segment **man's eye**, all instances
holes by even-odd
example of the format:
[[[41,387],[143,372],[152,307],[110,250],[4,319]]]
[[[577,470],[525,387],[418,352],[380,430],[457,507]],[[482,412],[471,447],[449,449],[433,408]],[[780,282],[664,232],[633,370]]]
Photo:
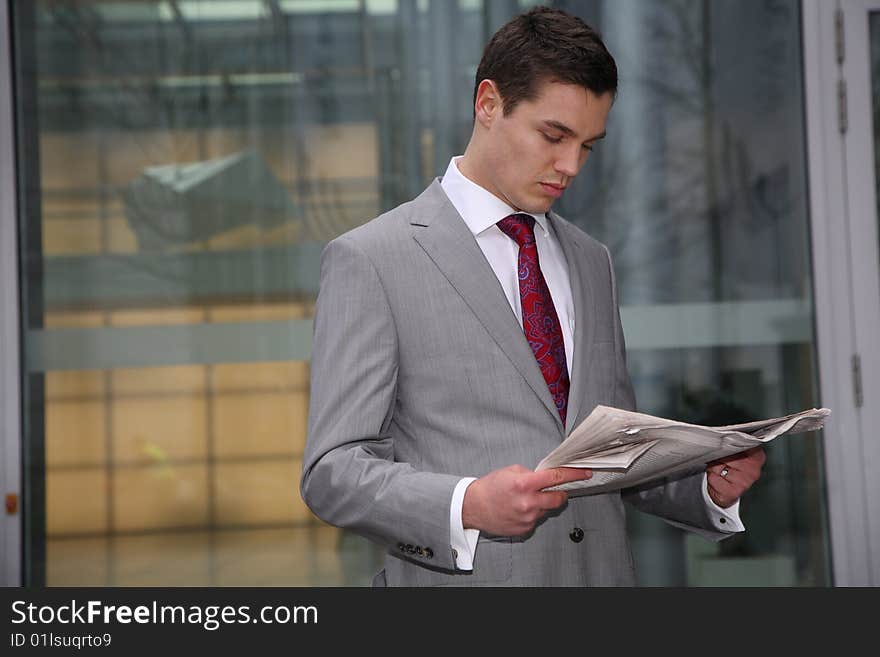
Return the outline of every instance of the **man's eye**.
[[[559,143],[562,141],[562,137],[553,137],[545,133],[542,133],[543,137],[549,142],[554,144]]]
[[[592,151],[594,147],[593,146],[592,144],[583,144],[582,147],[583,148],[588,151]]]

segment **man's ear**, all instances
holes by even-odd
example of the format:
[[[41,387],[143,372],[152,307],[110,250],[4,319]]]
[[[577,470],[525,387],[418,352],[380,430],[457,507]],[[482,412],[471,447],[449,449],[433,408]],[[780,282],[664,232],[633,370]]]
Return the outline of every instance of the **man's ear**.
[[[489,79],[484,79],[479,84],[476,96],[475,105],[475,119],[485,127],[487,127],[499,116],[503,113],[503,102],[499,91],[495,82]]]

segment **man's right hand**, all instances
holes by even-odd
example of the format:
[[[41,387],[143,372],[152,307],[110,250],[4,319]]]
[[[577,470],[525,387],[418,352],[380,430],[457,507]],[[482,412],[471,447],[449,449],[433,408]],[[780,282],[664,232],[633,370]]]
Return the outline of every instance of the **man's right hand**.
[[[563,505],[569,497],[565,491],[545,491],[541,489],[569,482],[588,479],[592,476],[592,471],[587,469],[562,467],[538,471],[532,471],[520,465],[514,465],[491,472],[472,482],[466,490],[462,508],[462,520],[464,529],[475,529],[497,536],[518,536],[528,534],[547,513]]]

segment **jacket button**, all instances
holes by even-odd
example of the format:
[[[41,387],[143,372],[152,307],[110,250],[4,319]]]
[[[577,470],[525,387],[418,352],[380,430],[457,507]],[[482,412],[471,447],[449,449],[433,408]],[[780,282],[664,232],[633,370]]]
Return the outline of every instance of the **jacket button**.
[[[572,529],[569,535],[570,540],[576,543],[578,543],[582,541],[584,537],[584,532],[580,527],[576,527]]]
[[[433,557],[433,550],[429,548],[424,548],[424,553],[425,557],[429,559]]]

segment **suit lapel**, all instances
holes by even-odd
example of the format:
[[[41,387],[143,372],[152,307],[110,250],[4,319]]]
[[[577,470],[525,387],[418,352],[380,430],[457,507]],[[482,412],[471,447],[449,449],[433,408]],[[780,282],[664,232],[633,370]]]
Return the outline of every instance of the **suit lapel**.
[[[569,433],[581,419],[579,415],[586,382],[595,331],[595,300],[592,288],[593,277],[590,272],[590,267],[597,265],[590,262],[590,257],[574,234],[571,226],[552,213],[547,215],[567,261],[575,318],[575,328],[573,334],[573,363],[569,364],[571,382],[569,394],[565,435]]]
[[[411,221],[413,237],[444,275],[533,390],[556,421],[561,433],[563,427],[548,387],[516,317],[493,271],[464,221],[449,201],[436,179],[432,185],[415,201],[421,206]]]

